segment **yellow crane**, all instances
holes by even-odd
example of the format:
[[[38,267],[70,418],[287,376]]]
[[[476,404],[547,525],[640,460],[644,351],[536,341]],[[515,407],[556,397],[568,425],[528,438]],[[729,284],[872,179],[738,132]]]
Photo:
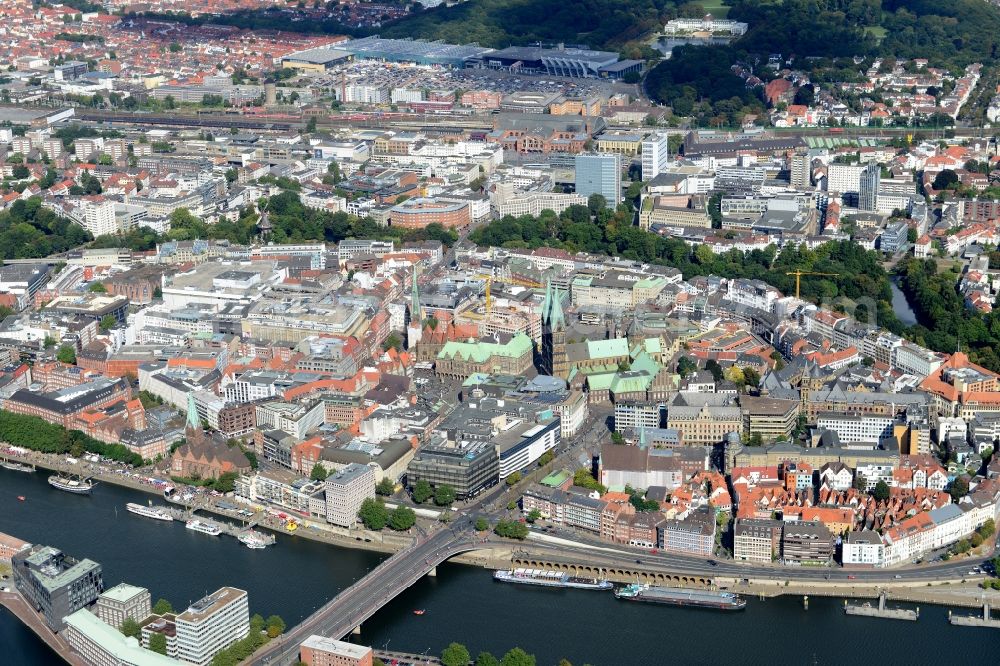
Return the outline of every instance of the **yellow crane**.
[[[822,276],[840,276],[836,273],[829,273],[797,270],[785,274],[789,276],[794,275],[796,278],[796,298],[800,298],[800,286],[801,276],[805,275]]]

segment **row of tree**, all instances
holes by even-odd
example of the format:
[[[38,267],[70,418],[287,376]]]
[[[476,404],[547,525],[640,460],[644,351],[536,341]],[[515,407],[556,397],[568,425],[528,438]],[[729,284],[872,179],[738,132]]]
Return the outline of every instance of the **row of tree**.
[[[416,524],[416,515],[413,509],[401,504],[391,510],[386,506],[384,500],[380,497],[365,499],[358,512],[358,517],[366,528],[373,531],[379,531],[387,527],[395,531],[407,531]]]
[[[0,440],[14,445],[43,453],[60,454],[68,454],[77,458],[86,452],[96,454],[123,463],[135,466],[143,465],[142,458],[121,444],[109,444],[95,439],[78,430],[70,430],[37,417],[17,414],[4,410],[0,410]]]
[[[442,651],[440,659],[443,666],[468,666],[472,664],[476,666],[536,666],[537,662],[535,656],[526,652],[522,649],[516,647],[510,650],[499,659],[488,652],[480,652],[473,661],[470,651],[462,643],[452,642]],[[573,666],[568,660],[562,658],[556,666]]]
[[[604,198],[594,194],[588,206],[572,206],[558,215],[548,209],[536,217],[528,215],[517,217],[508,216],[476,229],[469,238],[478,244],[517,248],[555,247],[572,252],[583,251],[617,256],[680,269],[686,280],[697,275],[716,275],[727,278],[761,279],[786,294],[794,294],[796,286],[795,270],[831,274],[827,276],[804,277],[801,281],[801,297],[815,302],[846,298],[845,307],[861,299],[875,299],[877,312],[855,310],[855,317],[866,321],[877,316],[878,323],[895,332],[902,329],[891,307],[891,289],[889,277],[882,266],[879,253],[865,249],[850,241],[828,242],[814,249],[789,245],[780,251],[774,246],[749,252],[734,249],[717,255],[706,245],[690,246],[682,240],[646,231],[632,225],[630,216],[626,210],[609,211],[602,204]]]

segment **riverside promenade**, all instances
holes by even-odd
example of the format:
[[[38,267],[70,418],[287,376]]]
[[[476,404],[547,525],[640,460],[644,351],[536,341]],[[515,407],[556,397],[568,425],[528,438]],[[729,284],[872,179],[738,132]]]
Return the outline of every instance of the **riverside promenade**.
[[[63,638],[51,631],[41,615],[17,592],[0,592],[0,604],[10,612],[47,644],[59,657],[72,666],[87,666],[85,662],[73,651]]]

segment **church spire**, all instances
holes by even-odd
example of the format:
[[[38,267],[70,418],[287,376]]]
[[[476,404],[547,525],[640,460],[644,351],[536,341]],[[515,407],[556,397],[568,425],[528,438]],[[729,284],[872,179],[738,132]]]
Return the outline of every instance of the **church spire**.
[[[187,398],[186,428],[197,430],[201,428],[202,426],[201,420],[198,414],[193,392],[189,392]]]
[[[550,308],[549,323],[550,328],[554,331],[562,331],[565,327],[565,322],[564,315],[561,304],[561,296],[559,290],[554,289]]]
[[[552,295],[551,280],[547,278],[546,281],[546,288],[541,310],[541,321],[543,325],[547,325],[550,320],[550,311],[552,299]]]

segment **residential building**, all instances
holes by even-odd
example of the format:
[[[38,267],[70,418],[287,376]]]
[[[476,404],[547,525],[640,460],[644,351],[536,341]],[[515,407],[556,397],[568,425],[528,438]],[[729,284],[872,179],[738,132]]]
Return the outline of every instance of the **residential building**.
[[[375,473],[369,466],[356,463],[350,463],[326,479],[326,486],[327,522],[343,527],[353,527],[357,522],[357,514],[364,500],[375,496]]]
[[[782,534],[784,525],[782,521],[770,519],[741,519],[734,524],[734,559],[738,561],[753,562],[769,564],[775,561],[780,553]]]
[[[842,563],[845,568],[874,568],[884,566],[884,545],[881,536],[872,530],[850,531],[843,540],[842,549]]]
[[[666,551],[704,557],[710,557],[714,550],[717,526],[714,511],[707,509],[693,512],[685,518],[680,520],[666,520],[658,526],[658,547]]]
[[[642,180],[648,182],[667,169],[669,157],[669,138],[666,133],[654,132],[643,140],[641,146],[641,172]]]
[[[103,592],[97,599],[97,615],[104,622],[112,627],[119,628],[126,619],[131,619],[139,623],[151,614],[151,595],[147,589],[123,583]]]
[[[248,596],[246,591],[230,587],[225,587],[195,602],[175,618],[178,658],[198,666],[205,666],[210,663],[214,655],[246,636],[250,631],[249,618]]]
[[[824,524],[817,521],[785,521],[782,537],[782,560],[787,563],[814,564],[828,564],[832,559],[834,552],[834,538],[831,532]]]

